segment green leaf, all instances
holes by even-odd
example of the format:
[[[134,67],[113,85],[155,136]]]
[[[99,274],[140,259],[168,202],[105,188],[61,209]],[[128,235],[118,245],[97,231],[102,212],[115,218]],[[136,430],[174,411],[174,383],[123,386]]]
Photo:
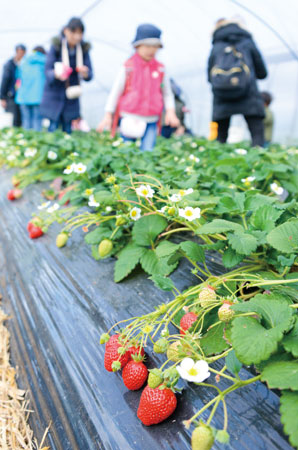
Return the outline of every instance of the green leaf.
[[[94,196],[96,201],[100,203],[100,205],[102,205],[109,204],[113,202],[113,195],[110,191],[104,190],[99,191],[95,192]]]
[[[266,365],[261,374],[261,380],[267,382],[268,386],[272,389],[276,388],[279,389],[285,389],[298,390],[298,361],[279,361]]]
[[[221,219],[216,219],[212,221],[212,222],[204,224],[197,232],[197,234],[213,234],[220,233],[233,230],[236,231],[242,231],[243,227],[237,223]]]
[[[142,267],[144,271],[151,275],[158,274],[164,275],[164,276],[168,275],[174,270],[177,265],[178,264],[169,265],[166,258],[158,258],[158,257],[155,251],[150,249],[146,249],[143,253],[140,260],[141,264]]]
[[[242,366],[242,364],[238,359],[236,355],[234,350],[231,350],[225,358],[225,363],[229,371],[236,375],[238,374]]]
[[[298,321],[297,318],[294,327],[289,334],[287,334],[284,338],[282,342],[282,344],[286,351],[291,353],[294,357],[298,358]]]
[[[132,233],[132,236],[135,243],[142,246],[148,246],[152,244],[157,236],[166,228],[167,224],[167,220],[162,217],[158,215],[151,215],[147,216],[142,216],[134,225]]]
[[[176,244],[166,240],[164,241],[163,241],[157,246],[155,250],[158,257],[161,258],[165,257],[170,256],[176,252],[179,248],[179,245]]]
[[[224,337],[224,332],[225,324],[221,322],[220,324],[210,329],[200,340],[200,344],[202,349],[207,356],[221,353],[223,351],[229,348],[229,344],[225,341]]]
[[[185,252],[188,257],[195,262],[199,262],[204,263],[205,261],[205,254],[203,248],[198,244],[194,242],[190,241],[185,241],[180,244],[180,249],[184,252]]]
[[[154,275],[148,278],[151,279],[158,288],[167,291],[171,291],[173,290],[175,286],[173,282],[170,278],[157,274]]]
[[[236,317],[232,323],[232,332],[231,337],[233,346],[238,359],[246,365],[257,364],[262,361],[268,359],[271,354],[277,350],[278,342],[282,340],[284,332],[288,331],[292,325],[292,321],[293,311],[289,307],[287,299],[279,295],[263,295],[259,294],[252,299],[246,302],[231,306],[237,312],[256,312],[261,318],[261,323],[256,319],[252,317]]]
[[[268,234],[267,238],[267,242],[274,248],[284,253],[293,253],[297,252],[298,244],[298,219],[293,219],[295,220],[290,220],[280,225],[274,229]]]
[[[247,365],[256,364],[268,358],[273,352],[277,350],[278,343],[282,338],[284,334],[275,328],[268,330],[261,325],[257,320],[251,317],[240,317],[234,319],[232,325],[232,343],[237,357],[242,363]]]
[[[284,427],[284,431],[289,437],[290,442],[294,447],[298,447],[298,429],[297,425],[298,409],[298,392],[283,391],[280,400],[280,404],[281,422]]]
[[[274,228],[276,220],[281,216],[282,212],[282,211],[278,210],[271,205],[267,204],[267,205],[260,206],[252,215],[250,221],[250,222],[256,229],[269,232],[270,231]]]
[[[227,268],[231,268],[235,266],[241,262],[243,260],[244,256],[237,253],[230,247],[228,247],[228,249],[223,252],[222,259],[223,265]]]
[[[243,232],[236,232],[228,235],[228,240],[232,247],[238,254],[247,255],[251,254],[254,250],[255,251],[258,245],[258,242],[256,238],[250,234]]]
[[[98,251],[98,245],[92,245],[91,249],[92,255],[92,257],[96,260],[100,260],[101,258]]]
[[[107,228],[102,226],[98,226],[97,228],[85,235],[85,242],[92,245],[99,244],[103,239],[108,238],[109,238],[111,234],[111,230]]]
[[[117,256],[118,258],[115,264],[114,277],[114,282],[118,282],[125,278],[136,266],[140,260],[141,256],[143,255],[146,250],[142,247],[140,247],[133,243],[129,243],[125,248],[121,250]]]

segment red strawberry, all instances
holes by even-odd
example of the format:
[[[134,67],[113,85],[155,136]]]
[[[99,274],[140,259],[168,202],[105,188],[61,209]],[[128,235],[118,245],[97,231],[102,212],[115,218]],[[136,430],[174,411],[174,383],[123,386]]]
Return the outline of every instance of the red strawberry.
[[[119,361],[120,365],[119,368],[123,368],[128,362],[130,358],[130,353],[126,351],[123,355],[119,355],[118,349],[122,347],[122,346],[118,341],[113,344],[108,345],[105,350],[104,362],[104,366],[106,370],[112,372],[113,370],[112,366],[113,362]]]
[[[188,312],[181,318],[180,325],[180,333],[183,335],[185,335],[185,331],[189,329],[197,319],[198,315],[192,312]]]
[[[105,349],[106,349],[115,344],[118,344],[119,342],[119,336],[121,335],[117,334],[113,334],[115,335],[112,335],[106,344]]]
[[[148,375],[148,371],[146,367],[142,361],[130,360],[123,369],[122,373],[123,381],[126,387],[130,390],[137,390],[141,388],[147,379]]]
[[[145,353],[144,348],[139,346],[132,346],[128,348],[128,352],[129,352],[131,356],[133,355],[140,356],[138,355],[143,356],[145,355]],[[140,349],[141,347],[141,351]]]
[[[32,222],[29,221],[27,225],[27,231],[30,233],[31,230],[33,226],[34,226]]]
[[[12,189],[8,191],[7,195],[7,199],[11,201],[15,200],[14,189]]]
[[[43,235],[43,232],[41,228],[32,224],[32,226],[29,232],[29,236],[31,239],[35,239],[38,238]]]
[[[18,199],[22,196],[23,192],[21,189],[15,188],[13,190],[13,194],[16,200],[17,199]]]
[[[177,404],[177,400],[175,395],[171,389],[167,388],[162,389],[158,388],[151,388],[147,385],[143,391],[140,400],[139,409],[138,407],[137,415],[144,425],[148,426],[159,423],[165,420],[173,413],[176,408]]]

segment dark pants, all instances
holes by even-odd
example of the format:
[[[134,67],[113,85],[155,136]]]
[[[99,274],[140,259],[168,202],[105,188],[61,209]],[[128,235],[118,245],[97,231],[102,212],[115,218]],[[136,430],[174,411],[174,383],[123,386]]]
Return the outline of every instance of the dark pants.
[[[20,108],[18,104],[16,104],[13,98],[9,98],[7,101],[7,106],[6,110],[7,112],[11,112],[13,115],[13,126],[16,127],[21,127],[22,125],[22,121]]]
[[[61,124],[62,130],[63,131],[69,134],[71,133],[71,121],[68,122],[64,120],[62,116],[61,115],[57,121],[51,120],[50,121],[50,125],[48,129],[49,132],[53,132],[57,130]]]
[[[252,146],[259,146],[264,147],[264,129],[263,118],[258,116],[244,116],[248,126],[251,136],[252,142]],[[217,140],[222,143],[225,143],[227,139],[230,122],[231,117],[217,121],[218,125],[218,135]]]

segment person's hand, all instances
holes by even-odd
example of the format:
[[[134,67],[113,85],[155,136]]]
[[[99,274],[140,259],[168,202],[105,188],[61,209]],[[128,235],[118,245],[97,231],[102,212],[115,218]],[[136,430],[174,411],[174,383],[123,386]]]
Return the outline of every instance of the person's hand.
[[[181,136],[185,134],[185,127],[181,125],[176,129],[176,130],[174,134],[176,135],[174,136]]]
[[[1,99],[1,105],[3,109],[6,109],[7,107],[7,101],[5,99]]]
[[[99,124],[96,129],[97,132],[101,133],[105,130],[106,130],[110,131],[112,127],[112,113],[106,113],[103,119]]]
[[[68,75],[63,74],[59,75],[55,74],[55,78],[63,82],[67,80],[69,78]]]
[[[77,67],[76,70],[83,78],[87,78],[89,73],[89,68],[85,65],[79,67]]]
[[[175,110],[171,109],[168,109],[165,114],[165,125],[175,128],[179,127],[180,123],[180,122],[176,115]]]

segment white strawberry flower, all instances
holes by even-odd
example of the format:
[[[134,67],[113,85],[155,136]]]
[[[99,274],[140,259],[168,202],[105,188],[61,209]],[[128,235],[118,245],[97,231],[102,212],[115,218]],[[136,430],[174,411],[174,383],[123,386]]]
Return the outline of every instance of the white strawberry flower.
[[[137,221],[141,216],[141,209],[137,207],[134,207],[130,212],[130,216],[132,220]]]
[[[36,208],[40,209],[38,210],[42,210],[48,208],[51,202],[49,200],[48,202],[44,202]]]
[[[191,207],[187,207],[184,209],[179,208],[179,216],[184,218],[189,221],[192,221],[200,218],[201,216],[201,212],[200,208],[196,207],[196,208]]]
[[[170,201],[174,202],[178,202],[180,201],[182,197],[180,193],[176,194],[173,194],[170,198],[169,197]]]
[[[114,147],[118,147],[122,142],[123,141],[119,139],[115,141],[112,143],[113,148]]]
[[[194,192],[193,189],[194,188],[188,188],[190,189],[182,190],[184,189],[179,190],[179,194],[182,196],[184,196],[192,194]]]
[[[284,190],[285,189],[280,186],[277,186],[279,185],[275,182],[271,184],[270,183],[270,187],[273,192],[277,195],[279,196],[283,194]]]
[[[197,148],[198,146],[196,142],[193,142],[189,145],[193,148]]]
[[[26,141],[23,139],[19,139],[21,140],[18,140],[17,144],[18,142],[18,145],[22,146],[26,144]]]
[[[250,177],[243,178],[242,177],[241,182],[245,184],[247,183],[249,184],[255,180],[255,177],[253,176],[248,176]]]
[[[16,156],[13,154],[11,154],[7,156],[7,160],[10,161],[12,161],[16,159]]]
[[[185,172],[189,174],[190,173],[193,171],[193,168],[189,166],[190,167],[186,167],[185,170]]]
[[[74,170],[75,166],[74,162],[73,164],[69,165],[64,169],[63,173],[69,175],[67,174],[71,174]]]
[[[73,171],[78,174],[82,174],[86,172],[87,166],[82,163],[77,163],[79,164],[74,164],[74,166]]]
[[[146,184],[148,185],[140,185],[136,190],[137,195],[141,196],[142,197],[149,198],[153,198],[153,196],[155,192],[150,186],[150,185]]]
[[[165,206],[164,206],[159,210],[157,210],[158,212],[165,213],[168,207],[166,204]]]
[[[33,157],[34,157],[37,152],[37,149],[33,148],[27,148],[24,153],[24,155],[26,158]]]
[[[175,163],[176,161],[177,163],[179,159],[176,155],[174,158]]]
[[[111,212],[112,211],[112,207],[110,206],[108,206],[105,208],[106,212]]]
[[[72,154],[71,152],[71,155],[77,157],[75,156],[79,156],[79,154],[77,152],[73,152]]]
[[[93,194],[89,196],[88,206],[93,207],[98,207],[100,206],[100,202],[99,204],[95,199],[94,195]]]
[[[52,206],[47,209],[48,214],[49,213],[52,213],[59,209],[60,207],[61,206],[57,203],[54,203]]]
[[[238,148],[234,150],[235,153],[243,156],[247,154],[247,150],[242,148]]]
[[[187,381],[191,382],[200,383],[207,379],[210,375],[208,363],[203,360],[195,361],[191,358],[188,357],[183,359],[181,363],[176,368],[181,378],[185,379]]]
[[[52,160],[56,160],[57,158],[57,153],[53,151],[49,150],[47,155],[48,159]]]
[[[199,152],[201,152],[205,151],[205,147],[204,146],[200,146],[199,148]]]
[[[200,161],[200,158],[196,157],[195,155],[191,154],[189,157],[189,159],[196,162],[197,163],[201,162]]]

